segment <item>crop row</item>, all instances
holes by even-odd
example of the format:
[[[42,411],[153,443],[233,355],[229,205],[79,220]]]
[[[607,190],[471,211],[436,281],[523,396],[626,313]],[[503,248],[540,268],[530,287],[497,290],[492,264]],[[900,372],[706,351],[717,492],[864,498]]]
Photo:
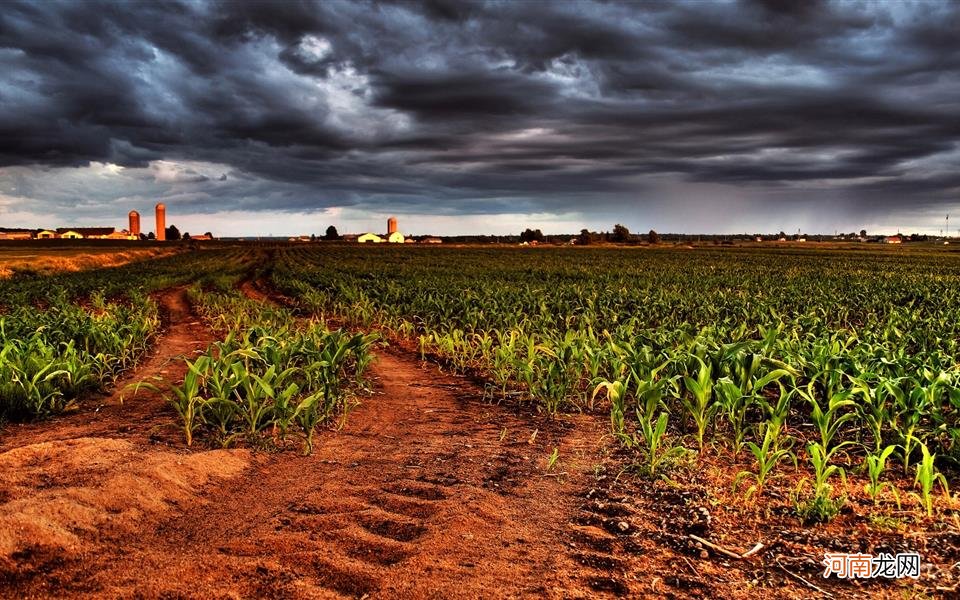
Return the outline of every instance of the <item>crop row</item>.
[[[291,432],[301,436],[305,453],[312,452],[314,433],[317,427],[345,417],[354,403],[354,394],[363,384],[363,373],[372,358],[370,346],[377,336],[328,330],[316,321],[297,321],[289,311],[246,298],[225,286],[229,279],[220,279],[220,288],[204,289],[198,284],[191,289],[191,299],[209,325],[223,333],[226,338],[212,344],[200,357],[186,362],[187,372],[182,383],[161,385],[139,384],[165,394],[178,413],[187,445],[191,445],[197,432],[226,447],[239,438],[252,439],[268,431],[281,444]]]

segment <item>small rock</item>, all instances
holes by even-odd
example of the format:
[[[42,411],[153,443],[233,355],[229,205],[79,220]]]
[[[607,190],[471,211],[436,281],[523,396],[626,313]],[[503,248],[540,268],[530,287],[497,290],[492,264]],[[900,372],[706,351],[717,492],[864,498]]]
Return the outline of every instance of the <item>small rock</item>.
[[[620,531],[625,532],[629,530],[630,526],[627,522],[623,521],[621,521],[617,523],[617,527]]]
[[[701,549],[699,555],[701,559],[707,559],[709,558],[709,554],[706,549]]]

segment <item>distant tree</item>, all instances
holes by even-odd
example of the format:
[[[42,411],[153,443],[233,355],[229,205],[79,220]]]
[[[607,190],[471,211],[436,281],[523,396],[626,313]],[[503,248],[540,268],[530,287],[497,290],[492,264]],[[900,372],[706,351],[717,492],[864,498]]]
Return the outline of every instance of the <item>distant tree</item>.
[[[616,224],[613,229],[613,233],[611,239],[614,243],[622,243],[630,241],[631,237],[630,233],[627,227],[620,224]]]
[[[213,236],[211,232],[209,231],[204,233],[205,236],[211,239],[213,239]]]
[[[867,232],[865,229],[861,229],[859,233],[860,233],[860,237],[867,237]]]
[[[786,239],[787,235],[784,231],[781,230],[778,235],[778,239]]]
[[[315,234],[311,234],[310,239],[311,242],[316,242],[317,238]]]
[[[658,244],[660,241],[660,236],[656,231],[651,229],[647,235],[648,242],[651,244]]]
[[[147,234],[141,233],[139,235],[139,239],[142,241],[147,241],[145,240],[149,239]]]
[[[177,241],[181,239],[181,235],[179,230],[175,225],[171,225],[165,229],[166,235],[166,240],[171,241]]]
[[[150,240],[155,240],[156,238],[154,232],[149,232],[147,236],[147,239]]]
[[[331,225],[326,229],[326,231],[323,239],[331,241],[339,240],[340,236],[335,226]]]
[[[182,239],[186,241],[188,241],[192,238],[191,237],[189,232],[184,232],[182,236]]]
[[[577,243],[580,245],[588,245],[592,243],[593,239],[593,234],[586,229],[582,229],[580,233],[577,238]]]
[[[521,233],[520,238],[521,242],[545,242],[545,237],[539,228],[535,230],[530,230],[532,229],[528,228]]]

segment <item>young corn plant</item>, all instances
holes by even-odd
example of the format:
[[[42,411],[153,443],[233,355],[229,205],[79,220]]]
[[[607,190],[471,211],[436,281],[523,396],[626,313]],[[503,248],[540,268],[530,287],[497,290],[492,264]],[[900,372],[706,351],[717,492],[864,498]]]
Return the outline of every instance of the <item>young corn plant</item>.
[[[611,433],[624,447],[631,449],[636,446],[637,440],[635,435],[628,431],[626,419],[626,399],[625,386],[622,381],[602,381],[595,387],[591,399],[591,404],[600,392],[604,391],[611,405],[610,414]]]
[[[924,442],[925,432],[921,431],[921,423],[927,412],[931,401],[936,395],[936,383],[927,388],[923,387],[914,377],[900,377],[895,379],[885,380],[884,385],[886,390],[893,399],[892,415],[889,422],[890,429],[897,435],[902,451],[902,458],[905,474],[909,473],[910,461],[918,446]]]
[[[900,505],[900,498],[896,487],[890,482],[881,481],[881,477],[886,468],[886,463],[891,454],[898,448],[894,445],[889,445],[881,451],[868,452],[865,457],[865,465],[869,481],[868,483],[864,485],[864,489],[871,498],[876,506],[879,502],[879,499],[884,490],[889,491],[894,497],[898,506]]]
[[[947,481],[943,474],[938,471],[935,465],[936,454],[932,454],[924,443],[916,439],[915,444],[920,448],[922,455],[920,462],[915,466],[916,474],[913,486],[920,488],[920,494],[910,493],[920,501],[928,517],[933,517],[934,511],[933,498],[932,494],[935,486],[939,483],[945,497],[949,499],[950,495]]]
[[[746,489],[745,496],[748,500],[755,496],[760,496],[768,482],[774,477],[773,471],[781,461],[788,459],[792,461],[796,467],[797,458],[790,450],[790,443],[784,442],[781,438],[781,422],[769,420],[759,425],[764,435],[760,446],[752,441],[747,441],[746,445],[756,461],[756,471],[742,471],[737,474],[734,483],[735,491],[744,480],[752,480],[752,484]]]
[[[807,445],[808,458],[814,471],[814,479],[805,478],[801,481],[795,493],[795,503],[798,515],[805,523],[816,522],[827,522],[837,515],[846,500],[845,494],[834,499],[833,495],[833,486],[829,481],[838,475],[846,487],[846,477],[845,472],[840,466],[829,464],[829,455],[824,449],[823,444],[814,442]],[[812,487],[810,496],[804,501],[799,500],[803,489],[808,486]]]
[[[328,420],[330,413],[324,410],[323,396],[323,392],[317,392],[303,398],[298,404],[291,418],[302,428],[304,439],[304,454],[307,455],[311,454],[313,450],[313,440],[315,431],[318,426]]]
[[[884,442],[883,432],[891,418],[889,396],[885,391],[885,387],[872,383],[876,377],[873,373],[864,372],[857,376],[848,375],[851,385],[851,397],[856,399],[854,406],[858,414],[858,420],[866,426],[870,434],[874,452],[880,452]]]
[[[834,452],[842,446],[851,443],[846,441],[834,447],[834,441],[837,437],[841,427],[846,423],[855,420],[858,415],[851,410],[855,405],[854,401],[850,399],[851,391],[835,391],[824,406],[817,398],[816,381],[811,381],[805,389],[799,388],[795,390],[809,403],[811,412],[810,417],[819,435],[818,443],[824,457],[828,462]]]
[[[694,355],[694,357],[700,366],[696,379],[688,376],[683,376],[684,385],[689,395],[685,394],[681,396],[681,402],[696,426],[696,435],[699,451],[703,453],[705,433],[719,407],[713,400],[714,381],[712,377],[712,366]]]
[[[687,450],[681,446],[667,446],[666,432],[669,419],[667,412],[659,412],[656,416],[656,422],[653,414],[645,415],[639,409],[637,410],[641,435],[646,456],[646,461],[644,465],[644,471],[647,476],[653,477],[660,473],[667,463],[686,454]]]
[[[199,357],[193,362],[185,361],[188,369],[182,384],[178,385],[169,385],[167,391],[149,382],[140,382],[132,385],[135,395],[141,387],[150,390],[162,395],[173,406],[180,418],[186,445],[192,446],[195,431],[204,423],[206,401],[201,393],[205,374],[209,371],[212,360],[210,356],[204,355]]]

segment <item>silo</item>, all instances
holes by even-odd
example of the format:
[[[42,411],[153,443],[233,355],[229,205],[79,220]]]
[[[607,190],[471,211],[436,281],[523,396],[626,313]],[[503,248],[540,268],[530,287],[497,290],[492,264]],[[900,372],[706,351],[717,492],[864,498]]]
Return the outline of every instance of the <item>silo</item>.
[[[130,212],[128,216],[129,222],[128,230],[132,236],[139,237],[140,233],[140,216],[138,212],[134,210]]]
[[[155,208],[156,214],[156,239],[159,241],[165,241],[165,205],[162,203],[158,203]]]
[[[396,217],[392,216],[387,219],[387,235],[391,234],[397,231],[397,221]]]

